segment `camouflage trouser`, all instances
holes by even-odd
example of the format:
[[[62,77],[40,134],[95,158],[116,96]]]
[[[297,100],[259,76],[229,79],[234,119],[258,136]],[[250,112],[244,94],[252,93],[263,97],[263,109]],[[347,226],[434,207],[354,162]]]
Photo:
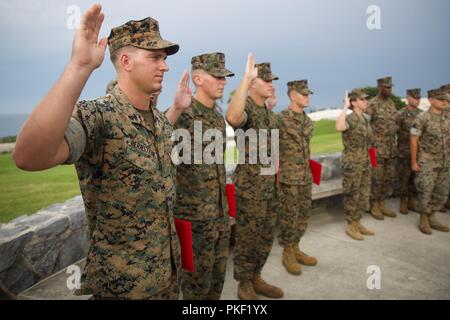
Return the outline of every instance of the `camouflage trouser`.
[[[417,211],[420,213],[432,213],[441,209],[445,203],[449,193],[450,173],[449,168],[432,168],[425,163],[419,161],[420,171],[416,173],[415,184],[417,192]]]
[[[261,272],[264,265],[271,251],[275,234],[277,218],[277,212],[274,208],[272,197],[261,200],[249,199],[236,196],[236,203],[237,210],[236,217],[236,241],[234,251],[234,278],[238,281],[251,280],[254,274]]]
[[[178,300],[179,298],[179,280],[177,280],[177,278],[176,274],[173,274],[169,285],[166,289],[161,291],[149,298],[146,299],[148,300]],[[100,295],[93,295],[92,300],[120,300],[124,298],[104,297]]]
[[[312,212],[311,208],[312,204],[312,184],[302,185],[293,185],[281,184],[281,198],[280,227],[280,232],[278,236],[279,243],[282,247],[294,245],[298,243],[305,232],[308,224],[308,220]]]
[[[371,181],[371,192],[370,201],[382,201],[386,199],[388,195],[391,186],[391,182],[393,177],[394,167],[394,159],[391,158],[387,159],[379,158],[381,159],[377,159],[378,164],[376,168],[372,168]]]
[[[370,168],[355,168],[347,169],[343,168],[343,197],[345,217],[348,222],[360,220],[367,207],[370,196]]]
[[[415,172],[411,170],[411,166],[410,157],[404,158],[398,158],[399,170],[399,197],[415,197],[416,195],[415,185],[414,184]]]
[[[227,260],[228,256],[230,237],[230,227],[227,219],[221,218],[217,220],[205,221],[191,221],[192,227],[193,248],[194,258],[194,273],[182,269],[182,282],[181,287],[184,300],[219,300],[221,295],[225,278]]]

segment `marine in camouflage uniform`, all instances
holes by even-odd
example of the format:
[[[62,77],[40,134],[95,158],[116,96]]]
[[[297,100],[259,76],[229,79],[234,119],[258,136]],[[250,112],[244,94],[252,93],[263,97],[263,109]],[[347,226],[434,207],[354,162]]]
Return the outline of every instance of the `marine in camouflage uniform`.
[[[445,232],[449,231],[448,226],[442,224],[437,221],[435,214],[444,204],[448,195],[450,179],[450,155],[449,151],[450,119],[444,110],[448,98],[444,90],[440,89],[428,91],[428,97],[432,107],[426,112],[418,116],[411,129],[412,151],[411,149],[412,168],[417,171],[415,181],[417,192],[417,210],[421,215],[419,229],[426,234],[431,234],[431,228]],[[415,152],[417,149],[417,156]]]
[[[446,85],[441,86],[441,89],[445,91],[447,95],[448,98],[446,111],[448,116],[450,116],[450,84],[446,84]],[[450,191],[449,189],[449,195],[444,209],[445,211],[445,208],[450,209]],[[450,153],[450,143],[449,145],[449,155]],[[449,140],[450,142],[450,139]]]
[[[370,117],[373,136],[372,145],[376,150],[376,154],[378,165],[372,169],[371,186],[371,214],[375,219],[383,220],[384,216],[395,217],[396,213],[384,206],[384,202],[388,195],[390,189],[394,171],[394,167],[397,151],[396,133],[397,133],[395,118],[397,111],[394,103],[390,97],[392,89],[392,77],[386,77],[377,80],[378,84],[378,95],[370,101],[366,112]]]
[[[283,296],[283,292],[280,288],[267,284],[260,276],[272,248],[275,233],[277,218],[277,211],[274,204],[275,194],[276,175],[261,175],[261,169],[267,167],[261,163],[259,157],[256,164],[249,164],[249,155],[258,153],[259,140],[257,145],[250,144],[245,138],[245,152],[240,150],[240,154],[245,154],[246,164],[239,163],[235,171],[236,201],[237,212],[236,217],[236,237],[234,253],[234,278],[239,281],[238,294],[239,299],[257,299],[256,292],[272,298],[279,298]],[[273,94],[268,90],[264,90],[267,96],[262,95],[249,88],[249,96],[241,101],[245,105],[244,120],[239,127],[244,131],[253,129],[258,130],[267,130],[267,154],[271,156],[271,141],[272,137],[271,129],[278,129],[276,117],[272,111],[264,106],[264,100]],[[273,81],[279,79],[271,71],[270,63],[262,63],[253,65],[257,68],[257,78],[252,79],[252,85],[267,89]],[[258,105],[255,100],[262,101]],[[233,100],[228,111],[232,108]],[[237,100],[236,95],[232,98]]]
[[[190,221],[192,225],[194,264],[195,272],[182,271],[182,282],[181,287],[184,299],[216,300],[220,299],[226,272],[226,266],[230,237],[228,209],[226,194],[226,174],[223,159],[223,153],[217,163],[211,164],[202,163],[194,164],[194,143],[192,143],[190,163],[177,165],[177,202],[175,208],[176,217]],[[191,61],[192,65],[192,76],[194,80],[199,71],[207,73],[206,77],[212,77],[196,87],[197,91],[192,100],[191,107],[179,117],[175,125],[176,129],[182,128],[188,130],[192,138],[195,136],[196,125],[201,125],[202,130],[199,134],[211,129],[217,130],[222,140],[215,142],[220,144],[220,150],[225,150],[226,144],[226,123],[214,101],[222,96],[214,91],[215,84],[224,86],[226,82],[225,77],[230,77],[235,74],[225,68],[225,57],[223,53],[216,52],[193,57]],[[204,141],[200,152],[202,153],[211,142]],[[204,77],[201,73],[198,77]]]
[[[173,211],[175,200],[175,169],[170,157],[172,145],[171,137],[172,127],[164,115],[155,108],[145,111],[136,109],[117,85],[111,84],[108,95],[89,101],[81,101],[77,104],[65,136],[70,152],[67,164],[75,163],[88,220],[91,244],[82,278],[81,290],[77,294],[93,294],[96,299],[178,299],[178,273],[180,262],[179,242],[173,219]],[[108,41],[111,54],[124,46],[131,45],[144,49],[165,49],[168,55],[176,53],[178,46],[160,38],[157,20],[147,18],[139,21],[130,21],[119,27],[112,29]]]
[[[416,194],[414,183],[414,173],[411,169],[410,146],[410,135],[411,127],[418,115],[422,112],[418,107],[421,97],[421,89],[417,88],[418,89],[409,89],[406,93],[408,99],[412,100],[408,106],[398,111],[396,117],[396,122],[398,130],[397,134],[398,138],[398,151],[399,183],[400,187],[399,194],[401,198],[399,211],[403,214],[407,214],[409,209],[415,209],[414,199]]]
[[[302,109],[308,107],[306,100],[313,92],[309,90],[307,80],[300,80],[287,82],[288,92],[291,102],[289,108],[281,112],[278,116],[280,131],[280,161],[281,203],[279,243],[284,248],[282,262],[288,272],[297,275],[301,274],[301,267],[299,263],[312,266],[317,264],[317,260],[313,257],[305,254],[299,248],[299,243],[307,229],[308,221],[312,211],[312,180],[309,162],[310,158],[310,143],[313,132],[313,124],[311,120]]]
[[[362,215],[367,207],[370,196],[370,181],[371,177],[370,166],[370,160],[368,150],[371,146],[372,133],[370,123],[370,117],[365,113],[362,105],[367,106],[367,101],[368,95],[363,89],[357,88],[352,91],[348,96],[348,105],[343,110],[343,116],[345,116],[345,128],[341,128],[342,134],[342,140],[344,148],[341,159],[342,168],[344,205],[345,218],[348,224],[346,231],[347,235],[356,240],[364,240],[363,235],[373,235],[374,233],[364,227],[361,223]],[[351,104],[357,102],[357,100],[362,100],[360,106],[355,107]],[[346,115],[348,107],[354,111],[350,114]]]

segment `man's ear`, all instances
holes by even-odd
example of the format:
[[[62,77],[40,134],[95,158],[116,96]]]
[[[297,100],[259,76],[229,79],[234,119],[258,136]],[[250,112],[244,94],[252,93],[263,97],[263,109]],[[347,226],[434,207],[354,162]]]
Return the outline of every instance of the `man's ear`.
[[[249,87],[250,89],[254,89],[256,85],[256,81],[257,79],[256,78],[252,80]]]
[[[123,70],[127,71],[131,71],[132,66],[133,64],[132,60],[131,55],[129,52],[125,51],[123,51],[120,55],[118,59],[118,62]]]
[[[198,86],[202,85],[203,81],[203,78],[200,73],[196,72],[192,74],[192,80],[194,84],[194,85]]]
[[[291,90],[289,94],[288,93],[288,97],[290,98],[290,100],[294,101],[299,93],[295,90]]]

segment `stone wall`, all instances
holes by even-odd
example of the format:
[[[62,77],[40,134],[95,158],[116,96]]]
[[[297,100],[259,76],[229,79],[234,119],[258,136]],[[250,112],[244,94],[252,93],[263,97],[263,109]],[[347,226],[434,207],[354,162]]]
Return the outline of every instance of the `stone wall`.
[[[84,206],[80,195],[62,204],[56,204],[41,210],[30,216],[20,216],[9,223],[0,225],[0,290],[3,296],[14,298],[18,293],[31,286],[40,280],[86,256],[89,243],[88,238],[87,223],[84,211]]]
[[[322,171],[321,180],[326,181],[324,180],[329,180],[341,178],[341,165],[340,161],[341,153],[339,152],[332,154],[326,154],[317,156],[313,156],[314,160],[322,164]],[[232,175],[237,165],[226,165],[227,183],[232,183]]]
[[[13,220],[7,224],[0,224],[0,297],[4,296],[13,298],[19,293],[46,277],[78,261],[87,255],[89,244],[87,222],[85,215],[83,202],[80,195],[62,204],[56,204],[41,210],[30,216],[22,216]],[[313,158],[322,163],[322,181],[340,178],[341,173],[340,162],[340,153],[320,156]],[[324,199],[314,204],[321,206],[331,199]],[[227,174],[232,175],[234,167],[227,167]]]
[[[342,178],[341,177],[341,163],[340,161],[341,155],[340,151],[339,153],[330,154],[315,156],[312,158],[316,161],[321,163],[322,165],[322,171],[321,180],[323,181]]]

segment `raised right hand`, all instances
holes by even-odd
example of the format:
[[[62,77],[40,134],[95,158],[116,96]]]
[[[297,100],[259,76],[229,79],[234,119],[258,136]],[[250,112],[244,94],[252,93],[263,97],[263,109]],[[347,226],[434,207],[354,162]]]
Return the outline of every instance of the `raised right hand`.
[[[189,73],[186,69],[186,71],[184,71],[178,84],[177,87],[174,99],[173,106],[177,109],[183,112],[189,108],[191,104],[192,98],[192,90],[189,85]]]
[[[107,39],[103,38],[98,42],[98,37],[101,26],[104,19],[104,15],[101,11],[101,5],[95,4],[84,14],[81,22],[80,27],[77,31],[73,42],[72,49],[71,63],[77,67],[81,68],[85,68],[91,71],[99,67],[103,61],[107,43]]]
[[[348,109],[350,106],[350,100],[348,95],[348,91],[345,91],[344,102],[344,109]]]
[[[250,81],[254,80],[258,75],[258,70],[255,66],[254,59],[254,57],[252,53],[249,53],[248,55],[246,67],[244,77]]]
[[[266,104],[267,108],[269,108],[271,110],[276,106],[277,102],[277,98],[275,94],[275,92],[273,95],[266,99]]]

